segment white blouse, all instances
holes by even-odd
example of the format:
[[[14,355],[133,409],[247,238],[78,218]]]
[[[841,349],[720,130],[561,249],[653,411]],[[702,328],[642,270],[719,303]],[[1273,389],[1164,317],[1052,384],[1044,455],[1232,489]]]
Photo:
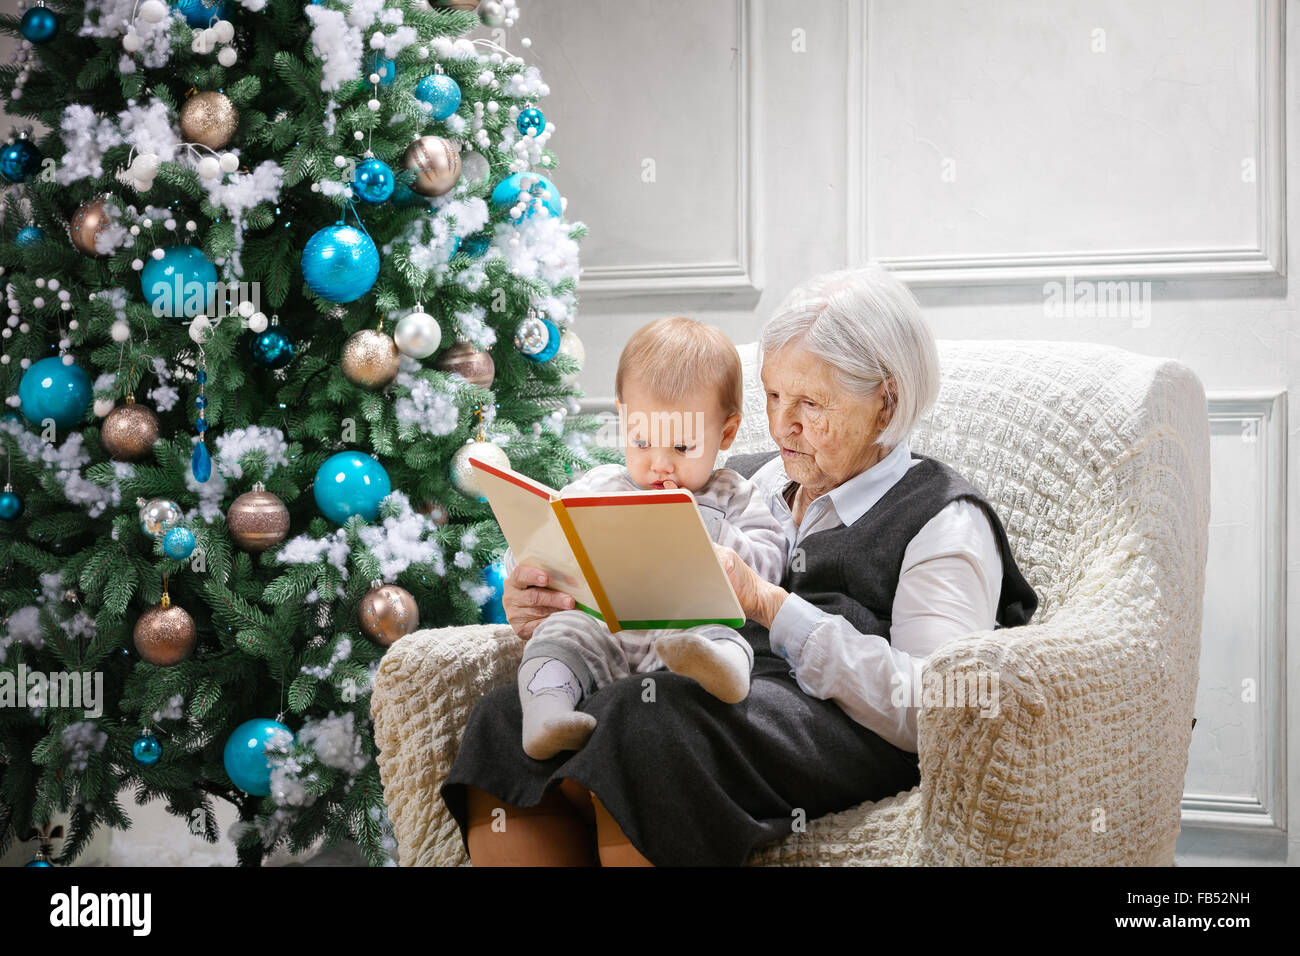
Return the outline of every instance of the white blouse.
[[[857,631],[843,616],[826,613],[792,592],[784,602],[769,628],[771,647],[789,661],[798,685],[813,698],[834,700],[851,718],[901,749],[917,752],[917,720],[925,659],[949,640],[994,627],[1002,576],[1002,562],[992,526],[980,505],[965,499],[952,502],[922,527],[906,547],[891,613],[889,638]],[[919,459],[912,459],[908,442],[902,442],[879,462],[811,502],[797,527],[783,493],[790,481],[779,454],[751,476],[786,533],[792,552],[809,533],[852,523],[873,506]]]

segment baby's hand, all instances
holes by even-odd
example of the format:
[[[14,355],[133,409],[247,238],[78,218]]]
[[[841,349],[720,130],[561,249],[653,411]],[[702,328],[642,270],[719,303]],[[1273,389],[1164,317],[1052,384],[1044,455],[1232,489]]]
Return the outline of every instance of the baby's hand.
[[[672,479],[668,479],[663,482],[663,488],[676,490],[678,486]]]

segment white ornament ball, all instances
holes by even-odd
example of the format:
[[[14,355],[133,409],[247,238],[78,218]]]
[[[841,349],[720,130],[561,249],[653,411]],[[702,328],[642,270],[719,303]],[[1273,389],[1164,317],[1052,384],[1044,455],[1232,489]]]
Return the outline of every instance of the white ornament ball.
[[[123,36],[122,43],[123,49],[131,53],[139,51],[142,45],[142,39],[139,34],[132,31]]]
[[[220,65],[224,67],[232,67],[237,61],[238,57],[237,52],[234,47],[227,46],[222,48],[217,55],[217,59]]]
[[[241,317],[248,318],[252,316],[256,309],[252,301],[248,299],[241,299],[236,308],[238,313]]]
[[[204,315],[201,314],[194,317],[190,324],[189,331],[190,338],[197,344],[201,345],[206,343],[211,333],[212,327],[211,321]]]
[[[501,469],[511,468],[507,455],[501,448],[490,442],[469,442],[454,453],[450,466],[450,477],[454,487],[469,498],[478,499],[483,495],[477,484],[475,472],[470,462],[471,457]]]
[[[114,408],[116,404],[114,400],[110,398],[101,398],[95,400],[93,407],[94,414],[100,418],[106,417]]]
[[[239,159],[237,155],[230,152],[226,152],[221,155],[219,161],[222,172],[230,173],[236,171],[239,165]]]
[[[436,352],[441,342],[441,330],[436,320],[430,315],[422,311],[414,311],[402,317],[398,322],[394,331],[393,338],[400,351],[414,359],[424,359]]]
[[[114,322],[110,329],[110,333],[113,341],[120,343],[125,342],[130,336],[129,326],[125,321],[119,320]]]
[[[217,158],[209,156],[202,159],[198,165],[198,172],[201,178],[209,180],[217,179],[221,174],[221,164]]]
[[[235,31],[233,23],[224,19],[219,21],[211,28],[214,32],[219,43],[230,43],[234,36]]]
[[[267,316],[261,312],[254,312],[248,319],[248,327],[255,333],[259,334],[265,331],[269,324]]]
[[[141,17],[149,23],[160,23],[168,14],[168,7],[160,0],[147,0],[141,5],[139,12]]]

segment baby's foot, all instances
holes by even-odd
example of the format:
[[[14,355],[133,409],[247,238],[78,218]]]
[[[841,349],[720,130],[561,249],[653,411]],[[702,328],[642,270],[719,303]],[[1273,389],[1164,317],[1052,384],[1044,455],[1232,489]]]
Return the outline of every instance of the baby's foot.
[[[594,717],[574,709],[582,693],[577,678],[567,666],[555,659],[535,658],[522,664],[518,677],[523,723],[523,749],[528,756],[540,760],[548,759],[565,750],[577,750],[586,744],[597,722]]]
[[[654,648],[667,667],[674,672],[694,679],[708,692],[725,703],[738,703],[748,696],[750,685],[750,662],[742,649],[731,640],[712,640],[696,632],[684,631],[659,637],[655,642]]]
[[[573,709],[566,696],[549,692],[534,695],[524,709],[523,749],[529,757],[539,760],[546,760],[565,750],[578,750],[584,746],[593,732],[597,722],[594,716]]]

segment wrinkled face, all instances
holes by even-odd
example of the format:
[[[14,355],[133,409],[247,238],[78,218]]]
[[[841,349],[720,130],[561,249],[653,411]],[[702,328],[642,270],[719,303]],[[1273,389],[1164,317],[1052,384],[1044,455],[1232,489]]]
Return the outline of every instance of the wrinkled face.
[[[664,481],[671,480],[679,487],[697,491],[711,476],[718,451],[730,447],[740,422],[740,414],[724,416],[715,391],[702,389],[682,400],[668,404],[653,398],[634,380],[624,387],[623,401],[617,401],[627,465],[631,479],[643,488],[662,488]]]
[[[879,461],[891,450],[874,444],[878,435],[887,426],[892,414],[886,407],[884,388],[878,388],[866,398],[845,391],[837,380],[833,366],[807,351],[796,341],[763,355],[761,373],[771,436],[780,447],[787,476],[804,486],[806,496],[815,497],[828,491]]]

